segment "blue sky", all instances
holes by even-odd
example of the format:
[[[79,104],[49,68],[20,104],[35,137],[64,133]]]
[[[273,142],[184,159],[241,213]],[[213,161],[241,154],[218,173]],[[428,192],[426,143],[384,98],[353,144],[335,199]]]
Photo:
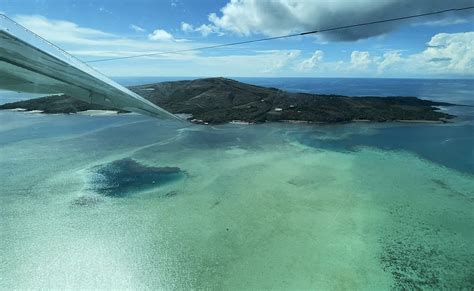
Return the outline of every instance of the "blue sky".
[[[87,60],[134,55],[143,53],[176,50],[279,35],[328,27],[351,24],[451,8],[473,6],[471,0],[351,0],[221,0],[217,1],[203,0],[140,0],[136,1],[106,0],[2,0],[0,7],[1,12],[83,60]],[[452,13],[439,16],[318,35],[258,43],[235,47],[98,63],[91,64],[108,76],[209,76],[328,77],[415,77],[438,78],[472,78],[474,74],[474,33],[473,20],[474,10],[461,13]]]

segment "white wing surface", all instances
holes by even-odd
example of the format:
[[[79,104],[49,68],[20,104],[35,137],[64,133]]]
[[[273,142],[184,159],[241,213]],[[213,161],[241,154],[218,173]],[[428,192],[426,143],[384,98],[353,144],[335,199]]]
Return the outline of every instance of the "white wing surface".
[[[162,118],[178,118],[174,115],[143,98],[135,93],[111,80],[84,63],[5,16],[0,14],[0,88],[13,91],[53,94],[62,93],[87,102],[116,108]]]

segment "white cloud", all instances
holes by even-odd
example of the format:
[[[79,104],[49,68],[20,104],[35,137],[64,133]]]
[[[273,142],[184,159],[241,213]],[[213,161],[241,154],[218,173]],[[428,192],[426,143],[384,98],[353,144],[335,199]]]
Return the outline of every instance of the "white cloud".
[[[369,52],[365,51],[353,51],[351,54],[351,58],[350,62],[352,67],[358,70],[366,70],[372,64],[372,60]]]
[[[42,37],[60,46],[67,51],[76,56],[86,60],[97,58],[128,56],[137,55],[146,53],[190,49],[191,45],[188,40],[171,38],[174,41],[156,41],[145,38],[141,39],[131,39],[105,32],[95,29],[82,27],[72,22],[61,20],[53,20],[37,15],[21,15],[13,18],[18,22]],[[200,46],[207,45],[202,43],[193,43],[193,45]],[[185,55],[193,55],[199,52],[190,52]],[[160,58],[170,57],[170,55],[161,55]],[[159,38],[159,33],[152,36]],[[161,34],[167,38],[165,34]]]
[[[472,5],[472,0],[454,0],[450,1],[440,0],[385,0],[381,1],[365,0],[352,1],[342,0],[320,1],[298,0],[232,0],[220,10],[220,14],[210,13],[208,27],[212,27],[211,32],[230,32],[240,35],[262,34],[273,36],[302,31],[333,27],[350,24],[368,22],[380,19],[399,17],[404,15]],[[395,22],[335,31],[323,34],[327,40],[355,40],[379,35],[389,32],[405,22]],[[431,19],[438,20],[451,16],[441,15]],[[417,19],[411,21],[412,23],[421,21]]]
[[[181,30],[186,33],[192,32],[194,31],[194,27],[190,24],[185,22],[181,22]]]
[[[401,54],[402,53],[395,51],[391,51],[393,52],[388,52],[383,54],[382,60],[378,65],[378,74],[382,74],[385,70],[393,66],[402,61]]]
[[[212,26],[203,24],[204,25],[202,25],[195,29],[195,31],[200,32],[203,36],[207,36],[212,33],[214,32],[214,30]]]
[[[137,25],[132,24],[128,27],[136,32],[145,32],[145,29]]]
[[[435,74],[447,74],[474,75],[474,32],[466,32],[462,33],[455,33],[451,34],[445,33],[441,33],[434,35],[427,44],[427,48],[422,53],[411,55],[408,59],[407,65],[414,70],[414,66]]]
[[[284,69],[301,54],[299,50],[270,50],[268,51],[260,51],[258,56],[259,61],[257,62],[262,62],[262,64],[265,67],[259,71],[265,73],[276,73]],[[270,56],[267,61],[263,61],[263,56]]]
[[[148,35],[148,39],[152,41],[165,42],[174,42],[178,43],[191,42],[191,40],[185,39],[175,39],[173,35],[162,29],[157,29],[152,32],[152,33]]]
[[[14,17],[14,20],[44,38],[52,42],[56,42],[72,44],[95,45],[101,43],[96,39],[104,39],[117,37],[115,35],[94,29],[81,27],[74,23],[68,21],[58,20],[51,20],[39,15],[19,15]]]
[[[174,39],[174,37],[169,33],[164,30],[160,29],[157,29],[152,32],[152,33],[148,35],[148,39],[150,40],[157,41],[173,41]]]
[[[212,25],[203,24],[200,26],[195,28],[194,26],[188,23],[184,22],[182,22],[181,25],[181,30],[186,33],[195,32],[197,32],[206,37],[212,33],[220,33],[218,30],[218,28]]]
[[[316,50],[310,58],[304,60],[297,64],[296,69],[299,71],[306,72],[304,71],[309,71],[315,68],[319,62],[320,63],[323,60],[324,52],[320,50]]]
[[[465,32],[461,33],[440,33],[433,36],[427,44],[427,46],[422,52],[404,55],[399,51],[389,51],[380,55],[366,51],[351,51],[349,61],[324,62],[322,58],[322,54],[315,53],[311,58],[307,59],[299,60],[295,67],[295,71],[302,73],[306,73],[316,76],[320,75],[327,76],[359,76],[374,77],[378,76],[393,77],[470,77],[474,76],[474,32]]]

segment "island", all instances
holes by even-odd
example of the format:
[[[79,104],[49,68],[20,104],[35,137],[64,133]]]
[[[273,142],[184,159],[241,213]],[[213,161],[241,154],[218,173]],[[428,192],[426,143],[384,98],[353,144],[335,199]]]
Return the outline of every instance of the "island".
[[[357,97],[289,92],[275,88],[270,88],[248,84],[225,78],[205,78],[203,79],[163,82],[130,87],[130,89],[155,104],[175,114],[185,114],[191,122],[207,124],[214,124],[234,122],[256,123],[281,121],[317,123],[336,123],[341,122],[364,121],[384,122],[391,121],[446,122],[455,116],[439,111],[438,106],[451,106],[455,104],[425,100],[414,97]],[[40,111],[44,113],[76,113],[89,110],[113,110],[124,113],[116,109],[87,103],[65,95],[55,95],[0,105],[0,109],[20,109],[28,111]]]

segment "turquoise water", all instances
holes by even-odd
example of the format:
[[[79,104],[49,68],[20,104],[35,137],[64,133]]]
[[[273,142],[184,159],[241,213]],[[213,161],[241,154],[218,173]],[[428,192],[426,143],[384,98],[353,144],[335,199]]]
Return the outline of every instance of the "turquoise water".
[[[375,124],[307,125],[283,124],[199,126],[151,119],[137,115],[107,116],[47,115],[0,111],[0,173],[3,181],[0,190],[0,224],[2,236],[0,243],[0,288],[54,288],[271,289],[377,289],[402,288],[473,289],[474,226],[474,153],[472,110],[467,108],[452,108],[463,114],[458,122],[446,125]],[[180,173],[171,179],[167,178],[169,173]],[[110,191],[118,191],[119,196],[109,195]]]

